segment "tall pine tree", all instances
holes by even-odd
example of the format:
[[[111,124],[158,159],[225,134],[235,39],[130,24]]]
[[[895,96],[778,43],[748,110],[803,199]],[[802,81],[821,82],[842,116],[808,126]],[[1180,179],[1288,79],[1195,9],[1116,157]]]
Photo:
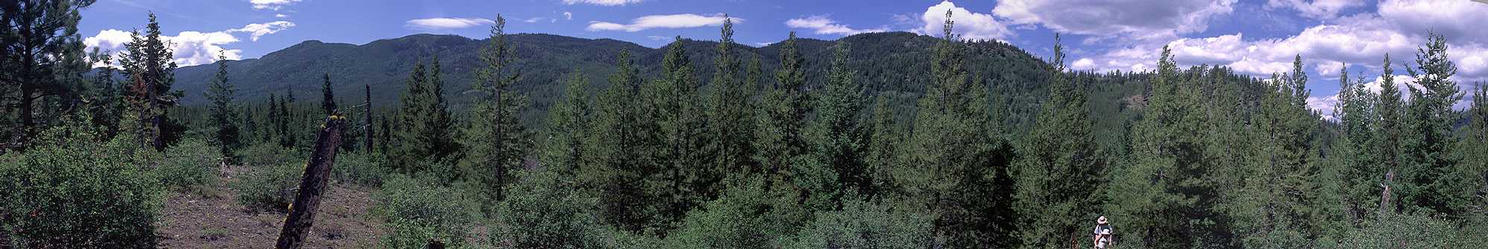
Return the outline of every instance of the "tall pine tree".
[[[467,178],[478,180],[484,184],[487,196],[496,202],[504,199],[504,187],[514,181],[512,173],[521,168],[523,157],[531,146],[530,137],[517,115],[525,104],[526,98],[512,89],[521,75],[512,68],[515,57],[514,50],[504,31],[505,21],[504,17],[498,15],[495,25],[491,28],[489,42],[483,49],[480,57],[484,65],[477,73],[473,91],[482,95],[477,98],[469,116],[471,123],[463,130],[464,134],[461,143],[465,149],[465,154],[459,163],[460,174]]]
[[[213,143],[218,146],[222,157],[226,161],[230,161],[234,156],[234,150],[240,145],[239,132],[236,121],[236,110],[234,106],[234,100],[235,89],[228,79],[227,60],[224,54],[219,54],[217,63],[218,70],[208,88],[206,95],[211,104],[210,109],[211,119],[216,129]]]
[[[1037,117],[1037,124],[1023,140],[1019,149],[1019,156],[1012,168],[1012,175],[1016,181],[1014,206],[1019,218],[1020,238],[1022,245],[1032,247],[1059,247],[1065,245],[1072,236],[1083,242],[1084,228],[1097,214],[1103,198],[1100,194],[1104,179],[1104,162],[1096,152],[1096,147],[1092,133],[1086,91],[1065,76],[1064,55],[1059,37],[1056,33],[1054,47],[1053,70],[1048,87],[1048,94]]]
[[[1398,180],[1401,208],[1405,211],[1452,215],[1458,215],[1467,208],[1472,188],[1469,179],[1459,171],[1460,154],[1455,153],[1457,136],[1453,135],[1455,122],[1459,120],[1460,114],[1451,108],[1464,97],[1456,82],[1450,79],[1456,72],[1456,66],[1447,56],[1448,45],[1441,34],[1431,34],[1425,47],[1419,48],[1416,57],[1416,67],[1407,70],[1419,87],[1412,87],[1405,120],[1410,120],[1404,126],[1401,147],[1401,169]]]

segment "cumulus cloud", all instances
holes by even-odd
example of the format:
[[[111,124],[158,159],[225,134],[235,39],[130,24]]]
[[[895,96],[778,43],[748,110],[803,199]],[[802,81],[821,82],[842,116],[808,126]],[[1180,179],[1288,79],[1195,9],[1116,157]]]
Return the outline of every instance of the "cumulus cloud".
[[[1330,19],[1336,17],[1340,11],[1348,8],[1364,6],[1365,4],[1363,0],[1268,0],[1265,6],[1266,9],[1287,8],[1294,9],[1301,15],[1305,17],[1321,19]]]
[[[1468,28],[1477,23],[1488,23],[1488,5],[1464,0],[1448,1],[1385,0],[1375,12],[1337,18],[1334,22],[1307,27],[1294,35],[1269,39],[1248,39],[1241,33],[1208,37],[1178,38],[1169,41],[1134,45],[1090,57],[1094,61],[1087,67],[1076,69],[1109,71],[1120,69],[1150,68],[1162,46],[1167,45],[1173,49],[1175,60],[1181,65],[1197,65],[1202,64],[1227,66],[1238,72],[1261,76],[1290,71],[1294,56],[1301,55],[1306,66],[1324,76],[1336,76],[1343,64],[1358,65],[1370,70],[1377,70],[1386,52],[1395,58],[1397,70],[1413,58],[1417,48],[1423,45],[1428,32],[1437,32],[1447,36],[1449,47],[1449,58],[1457,63],[1459,71],[1455,79],[1464,84],[1488,78],[1488,30]]]
[[[493,20],[481,18],[450,18],[441,17],[435,18],[413,19],[405,22],[405,25],[410,28],[427,30],[450,29],[457,29],[478,26],[484,26],[494,24]]]
[[[622,24],[607,22],[591,22],[586,29],[590,31],[619,31],[634,32],[656,28],[691,28],[709,26],[721,26],[726,18],[723,14],[719,14],[708,16],[693,14],[674,14],[672,15],[656,15],[644,16],[634,19],[628,24]],[[743,23],[745,20],[737,17],[726,17],[734,23]]]
[[[302,0],[249,0],[254,9],[263,9],[278,10],[284,7],[296,3]]]
[[[1192,0],[1144,1],[1074,0],[1004,0],[997,3],[992,12],[1014,24],[1040,25],[1062,33],[1107,36],[1125,35],[1150,36],[1158,36],[1198,32],[1206,30],[1208,20],[1212,17],[1232,12],[1235,0]]]
[[[629,4],[638,3],[642,2],[642,0],[563,0],[564,3],[568,5],[580,4],[584,4],[606,6],[621,6]]]
[[[797,18],[788,20],[785,24],[791,28],[811,29],[816,34],[826,34],[849,35],[861,33],[879,32],[883,32],[887,29],[882,28],[870,29],[855,29],[851,28],[846,25],[837,23],[825,16],[812,16],[804,18]]]
[[[294,22],[284,21],[273,21],[275,22],[250,24],[246,25],[242,28],[226,30],[229,32],[242,32],[250,34],[250,40],[257,41],[260,37],[264,35],[276,33],[295,26]]]
[[[223,55],[230,60],[236,60],[241,59],[241,49],[226,49],[221,46],[240,41],[227,31],[210,32],[184,31],[172,36],[163,35],[162,39],[168,42],[174,56],[172,61],[182,66],[187,66],[205,64],[215,62],[219,53]],[[109,29],[100,31],[97,35],[85,39],[84,44],[88,47],[111,51],[117,54],[124,50],[124,44],[131,41],[131,33],[119,30]]]
[[[972,12],[964,8],[958,7],[950,1],[944,1],[938,4],[931,6],[921,15],[922,26],[912,31],[922,34],[933,35],[941,35],[946,18],[946,13],[949,9],[952,13],[951,19],[954,23],[953,32],[964,39],[977,40],[996,40],[1012,35],[1005,25],[1000,22],[990,14]]]
[[[572,20],[573,16],[573,15],[571,12],[565,11],[563,14],[566,20]]]

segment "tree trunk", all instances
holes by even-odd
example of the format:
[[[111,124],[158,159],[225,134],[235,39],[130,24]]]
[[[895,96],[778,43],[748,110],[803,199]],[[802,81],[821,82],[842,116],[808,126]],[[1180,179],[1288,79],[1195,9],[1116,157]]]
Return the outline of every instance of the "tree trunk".
[[[319,133],[314,150],[303,174],[298,193],[291,206],[276,246],[280,249],[293,248],[300,248],[303,244],[313,222],[315,214],[328,181],[338,148],[341,142],[342,131],[346,123],[344,117],[339,115],[331,115],[326,120],[324,127]]]

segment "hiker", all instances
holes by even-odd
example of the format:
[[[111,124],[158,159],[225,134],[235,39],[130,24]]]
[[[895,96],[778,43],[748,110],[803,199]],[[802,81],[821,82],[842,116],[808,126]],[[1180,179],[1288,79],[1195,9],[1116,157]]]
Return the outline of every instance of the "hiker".
[[[1103,249],[1107,248],[1112,244],[1114,244],[1114,238],[1113,231],[1105,216],[1100,216],[1097,220],[1097,225],[1093,233],[1093,244],[1096,249]]]

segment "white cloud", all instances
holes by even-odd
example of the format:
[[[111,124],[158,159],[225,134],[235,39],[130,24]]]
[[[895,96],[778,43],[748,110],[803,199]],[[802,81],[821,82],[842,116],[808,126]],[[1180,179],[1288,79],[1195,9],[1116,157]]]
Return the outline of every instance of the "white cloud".
[[[1340,11],[1348,8],[1364,6],[1365,4],[1363,0],[1268,0],[1265,6],[1266,9],[1287,8],[1293,9],[1299,12],[1302,16],[1311,18],[1322,19],[1331,19],[1337,16]]]
[[[585,4],[607,6],[621,6],[629,4],[638,3],[642,2],[642,0],[563,0],[564,3],[568,5],[581,4]]]
[[[284,7],[300,1],[302,0],[249,0],[254,9],[265,9],[278,10]]]
[[[571,12],[565,11],[563,14],[566,20],[572,20],[573,16],[573,15]]]
[[[281,14],[275,14],[275,17],[278,18],[287,18],[288,16],[289,15]]]
[[[448,29],[455,29],[466,28],[476,26],[481,26],[494,24],[493,20],[481,18],[449,18],[442,17],[438,18],[413,19],[405,22],[405,25],[410,28],[427,30]]]
[[[240,41],[227,31],[210,32],[184,31],[172,36],[161,36],[163,40],[167,41],[174,55],[172,61],[181,66],[187,66],[205,64],[215,62],[220,51],[228,60],[236,60],[241,59],[241,49],[226,49],[221,46]],[[84,44],[88,47],[111,51],[116,55],[124,50],[124,44],[131,41],[130,32],[110,29],[100,31],[97,35],[85,39]]]
[[[709,26],[721,26],[725,19],[724,15],[720,14],[709,16],[705,16],[693,14],[674,14],[672,15],[656,15],[644,16],[633,19],[631,23],[627,24],[622,24],[607,22],[591,22],[586,29],[590,31],[620,31],[633,32],[656,28],[691,28]],[[741,23],[745,20],[737,17],[728,17],[735,24]]]
[[[797,18],[788,20],[785,24],[791,28],[813,29],[815,34],[828,34],[849,35],[861,33],[879,32],[883,32],[887,29],[882,28],[872,29],[854,29],[842,24],[840,24],[824,16],[811,16],[806,18]]]
[[[523,22],[528,23],[535,23],[546,19],[547,18],[539,17],[533,17],[535,18],[531,18],[523,20]]]
[[[972,12],[964,8],[958,7],[949,1],[944,1],[938,4],[931,6],[921,15],[922,26],[914,31],[918,33],[937,36],[942,34],[947,10],[952,12],[951,20],[955,23],[952,32],[964,39],[977,40],[994,40],[1003,38],[1013,34],[1006,27],[990,14]]]
[[[246,25],[242,28],[236,29],[230,29],[225,32],[244,32],[250,34],[250,40],[257,41],[260,37],[264,35],[276,33],[295,26],[294,22],[284,21],[273,21],[275,22],[250,24]]]
[[[1199,32],[1207,30],[1207,23],[1211,17],[1230,13],[1236,0],[1191,0],[1145,1],[1075,0],[1005,0],[999,2],[992,12],[1014,24],[1042,25],[1058,32],[1102,36],[1132,35],[1144,37]]]

